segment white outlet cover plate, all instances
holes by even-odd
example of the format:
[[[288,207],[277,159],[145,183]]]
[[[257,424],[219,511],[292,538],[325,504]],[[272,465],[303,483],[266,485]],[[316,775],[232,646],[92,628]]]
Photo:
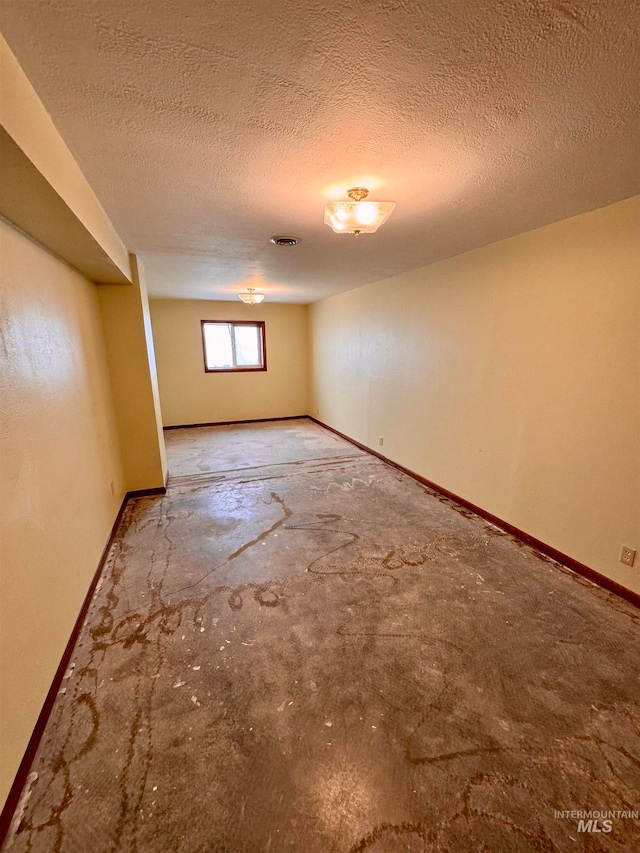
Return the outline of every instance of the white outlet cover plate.
[[[626,546],[622,546],[620,557],[620,562],[624,564],[629,566],[633,566],[635,561],[636,555],[636,550]]]

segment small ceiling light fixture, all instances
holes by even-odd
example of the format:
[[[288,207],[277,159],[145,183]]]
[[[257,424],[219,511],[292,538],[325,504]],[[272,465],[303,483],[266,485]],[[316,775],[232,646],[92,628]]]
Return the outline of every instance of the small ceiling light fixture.
[[[381,225],[385,223],[396,206],[396,202],[363,201],[368,195],[368,190],[363,187],[356,187],[351,189],[347,193],[352,201],[340,201],[327,203],[325,207],[324,222],[328,225],[337,233],[352,233],[357,237],[362,233],[374,233]]]
[[[249,287],[246,292],[242,292],[238,294],[239,298],[246,304],[258,304],[262,302],[265,297],[263,293],[257,293],[254,288]]]

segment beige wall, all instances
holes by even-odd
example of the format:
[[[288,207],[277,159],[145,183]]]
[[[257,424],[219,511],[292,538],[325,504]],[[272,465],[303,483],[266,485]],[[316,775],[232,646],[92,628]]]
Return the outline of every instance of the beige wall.
[[[2,96],[0,100],[0,122],[33,164],[74,213],[126,277],[131,278],[128,253],[126,248],[40,100],[4,39],[0,34],[0,78],[2,85]]]
[[[0,123],[11,139],[12,160],[4,171],[17,196],[2,195],[28,233],[56,237],[48,244],[69,249],[68,259],[109,275],[108,280],[134,283],[98,286],[0,218],[1,255],[0,304],[0,688],[1,692],[0,801],[8,792],[126,491],[163,486],[166,467],[148,303],[143,273],[135,257],[130,255],[6,43],[0,38]],[[25,173],[16,173],[24,162],[31,164]],[[32,183],[20,180],[27,173]]]
[[[108,360],[119,430],[127,489],[131,491],[163,487],[166,479],[166,457],[158,393],[154,346],[149,314],[149,306],[143,269],[134,255],[130,257],[133,285],[101,285],[97,291],[101,307]]]
[[[314,304],[310,310],[312,380],[310,413],[337,429],[635,591],[640,591],[640,556],[632,569],[618,563],[622,543],[640,550],[640,199],[635,198]]]
[[[0,219],[0,507],[0,692],[1,702],[0,749],[0,803],[4,800],[23,754],[123,498],[125,489],[96,286]]]
[[[151,314],[156,351],[161,403],[165,425],[171,425],[292,416],[307,414],[307,308],[303,305],[268,303],[255,307],[232,302],[160,299],[151,301]],[[204,369],[200,322],[202,320],[265,320],[268,371],[248,373],[205,373]]]

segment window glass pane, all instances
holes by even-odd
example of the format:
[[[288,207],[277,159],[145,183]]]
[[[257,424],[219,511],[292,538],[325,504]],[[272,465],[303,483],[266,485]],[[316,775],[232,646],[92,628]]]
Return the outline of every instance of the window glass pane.
[[[235,325],[236,354],[237,366],[262,366],[261,361],[260,333],[259,327],[250,325]]]
[[[230,368],[234,367],[233,360],[231,337],[231,330],[229,324],[219,324],[205,324],[204,329],[204,335],[206,359],[206,365],[208,369],[219,369]]]

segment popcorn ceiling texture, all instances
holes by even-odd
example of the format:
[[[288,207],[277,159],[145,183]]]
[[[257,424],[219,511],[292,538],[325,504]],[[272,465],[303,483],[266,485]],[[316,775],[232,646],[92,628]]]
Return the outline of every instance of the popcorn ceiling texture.
[[[302,3],[291,0],[167,3],[156,0],[57,0],[3,0],[0,22],[3,32],[124,240],[144,260],[152,296],[233,299],[240,285],[262,286],[273,299],[307,302],[410,269],[639,193],[637,153],[640,119],[637,85],[640,75],[640,5],[632,0],[509,0],[456,0]],[[366,178],[375,198],[396,200],[398,209],[379,233],[358,239],[333,233],[323,223],[323,206],[333,188],[343,191]],[[296,250],[278,249],[267,243],[273,233],[295,233],[303,238]]]

